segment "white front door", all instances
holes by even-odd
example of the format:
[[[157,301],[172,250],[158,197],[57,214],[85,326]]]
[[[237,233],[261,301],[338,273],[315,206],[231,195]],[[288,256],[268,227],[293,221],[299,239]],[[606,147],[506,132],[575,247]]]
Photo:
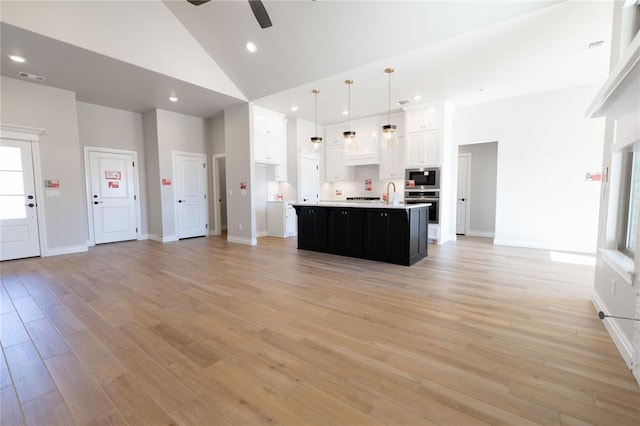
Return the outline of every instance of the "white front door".
[[[470,168],[470,163],[471,161],[470,154],[460,154],[458,157],[458,167],[457,190],[456,217],[456,234],[461,235],[465,235],[467,232],[467,220],[469,200]]]
[[[0,260],[6,260],[38,256],[40,255],[39,230],[37,216],[37,202],[36,198],[31,142],[2,139],[0,146]]]
[[[137,239],[137,229],[136,198],[134,176],[134,154],[96,151],[89,151],[89,171],[91,184],[90,199],[91,213],[93,221],[94,241],[97,244]]]
[[[318,201],[319,185],[319,162],[317,158],[309,157],[301,157],[301,189],[300,193],[301,195],[300,202],[309,203],[315,203]]]
[[[207,235],[207,203],[206,156],[200,154],[174,153],[175,179],[175,194],[177,206],[177,226],[179,239],[201,236]]]

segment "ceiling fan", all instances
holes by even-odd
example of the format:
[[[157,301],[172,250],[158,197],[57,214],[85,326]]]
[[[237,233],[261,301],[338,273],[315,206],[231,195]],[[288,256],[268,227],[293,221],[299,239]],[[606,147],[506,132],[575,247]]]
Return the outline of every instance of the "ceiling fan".
[[[264,5],[261,0],[248,0],[249,4],[254,15],[259,24],[262,29],[268,28],[272,26],[272,23]],[[197,6],[208,2],[211,0],[187,0],[190,4]]]

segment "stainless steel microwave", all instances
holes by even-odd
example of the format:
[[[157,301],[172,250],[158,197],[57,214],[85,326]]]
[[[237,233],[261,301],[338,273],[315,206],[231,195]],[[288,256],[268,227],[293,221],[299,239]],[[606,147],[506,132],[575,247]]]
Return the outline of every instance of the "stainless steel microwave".
[[[405,190],[440,190],[440,168],[414,168],[414,169],[405,169]]]

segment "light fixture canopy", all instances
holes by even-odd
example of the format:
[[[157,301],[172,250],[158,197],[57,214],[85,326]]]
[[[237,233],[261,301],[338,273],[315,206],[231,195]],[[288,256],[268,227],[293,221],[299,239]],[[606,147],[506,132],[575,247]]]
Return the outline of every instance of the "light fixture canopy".
[[[384,148],[396,147],[398,144],[396,132],[397,125],[391,124],[390,116],[391,94],[391,75],[395,70],[392,68],[387,68],[383,71],[388,74],[388,124],[382,126],[382,133],[380,143],[381,147]]]
[[[318,147],[322,142],[322,137],[317,136],[317,113],[318,109],[317,104],[317,100],[318,94],[321,92],[317,89],[313,89],[312,92],[315,96],[315,136],[314,136],[310,138],[311,142],[314,146],[314,147]]]
[[[356,136],[356,132],[352,130],[351,131],[350,122],[351,109],[350,104],[350,95],[351,85],[353,84],[353,80],[349,79],[344,81],[346,85],[347,83],[348,89],[348,103],[347,116],[348,120],[347,131],[343,132],[343,136],[345,140],[346,145],[345,146],[345,150],[348,150],[350,146],[354,143]]]

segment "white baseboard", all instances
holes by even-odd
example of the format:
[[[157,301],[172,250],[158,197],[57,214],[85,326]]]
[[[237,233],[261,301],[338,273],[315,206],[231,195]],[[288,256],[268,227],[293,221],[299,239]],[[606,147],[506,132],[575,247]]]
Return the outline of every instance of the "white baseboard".
[[[268,232],[266,230],[264,231],[257,231],[256,233],[256,237],[263,237],[268,236]]]
[[[151,238],[150,234],[141,234],[139,240],[147,240],[151,239]]]
[[[42,256],[45,257],[63,255],[76,253],[87,252],[89,247],[86,245],[78,245],[76,246],[72,246],[53,248],[47,248]]]
[[[627,339],[618,326],[615,320],[608,318],[602,321],[613,341],[628,367],[631,369],[632,367],[633,354],[632,343]],[[607,313],[607,310],[594,288],[592,294],[592,302],[597,312],[603,311]]]
[[[494,232],[486,231],[478,231],[470,230],[465,233],[466,236],[477,237],[493,238],[495,237],[495,233]]]
[[[163,242],[162,239],[162,237],[156,234],[148,234],[148,239],[149,239],[153,241],[159,242]]]
[[[172,242],[178,241],[179,239],[177,235],[171,235],[169,236],[164,236],[162,237],[162,241],[163,243]]]
[[[494,245],[512,246],[516,247],[540,249],[547,250],[578,253],[593,254],[597,253],[595,247],[576,246],[567,244],[552,244],[535,242],[520,240],[514,240],[498,238],[494,238]]]
[[[248,238],[232,236],[227,236],[227,241],[233,243],[243,244],[248,245],[257,245],[257,239],[255,238]]]

